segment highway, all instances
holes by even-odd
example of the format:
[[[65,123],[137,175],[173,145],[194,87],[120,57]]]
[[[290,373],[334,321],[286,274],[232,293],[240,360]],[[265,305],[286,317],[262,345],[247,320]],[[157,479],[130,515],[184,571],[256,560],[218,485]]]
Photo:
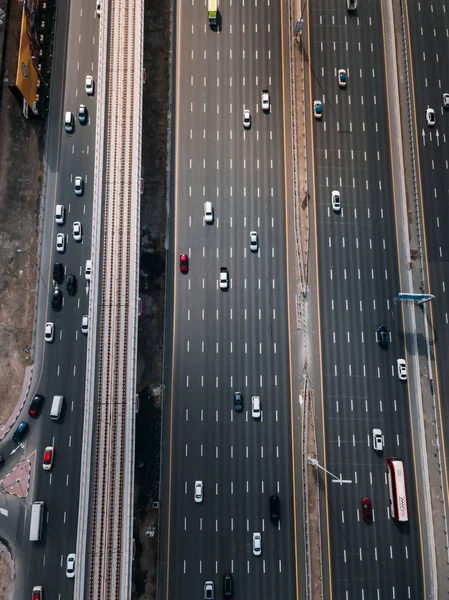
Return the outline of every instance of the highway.
[[[448,199],[449,178],[448,151],[449,129],[449,108],[442,108],[442,93],[449,93],[447,42],[447,33],[449,22],[447,11],[437,4],[432,11],[430,5],[424,4],[420,8],[411,3],[408,7],[408,19],[410,30],[416,123],[417,129],[418,153],[422,203],[422,210],[424,218],[428,276],[430,283],[430,293],[436,295],[431,307],[435,332],[434,336],[437,367],[435,374],[437,383],[436,390],[440,397],[446,445],[449,438],[449,407],[447,399],[449,392],[449,375],[447,371],[449,356],[449,341],[447,287],[449,275],[449,242],[447,234],[449,226]],[[429,106],[435,110],[435,127],[429,127],[426,122],[426,110]]]
[[[396,374],[396,359],[405,356],[401,306],[392,302],[401,288],[398,260],[395,203],[391,177],[393,158],[390,153],[390,139],[385,76],[385,61],[380,3],[361,3],[356,14],[349,15],[342,1],[319,0],[309,5],[311,104],[317,99],[323,101],[323,118],[313,122],[314,195],[315,199],[322,364],[322,378],[326,469],[352,483],[337,485],[327,479],[327,518],[329,529],[331,590],[334,598],[418,598],[424,595],[419,519],[414,478],[414,465],[407,385],[399,381]],[[404,459],[409,515],[409,523],[399,525],[390,518],[385,460],[390,455]],[[370,438],[373,427],[382,429],[385,442],[384,453],[374,453]],[[367,495],[373,503],[374,523],[366,524],[362,519],[361,498]],[[376,342],[376,329],[385,324],[390,334],[388,349],[383,350]],[[331,190],[340,190],[342,210],[339,214],[331,208]],[[347,87],[339,87],[336,73],[342,68],[347,70]]]
[[[42,541],[35,543],[29,542],[30,507],[26,519],[18,522],[15,542],[20,549],[15,557],[16,567],[15,598],[30,597],[32,585],[43,585],[45,596],[68,597],[73,593],[73,581],[65,577],[66,555],[75,551],[78,515],[81,442],[84,406],[85,369],[87,338],[81,332],[82,315],[88,313],[88,290],[84,276],[85,261],[90,257],[92,190],[94,159],[96,96],[88,97],[84,91],[85,76],[92,73],[96,79],[96,64],[98,21],[95,17],[95,6],[90,3],[72,4],[69,17],[69,4],[64,2],[58,4],[47,153],[48,168],[42,255],[39,273],[46,285],[41,285],[40,293],[49,299],[39,298],[36,363],[43,362],[42,369],[35,370],[35,392],[45,395],[45,403],[37,421],[27,415],[28,405],[24,408],[23,418],[29,423],[31,429],[26,440],[25,456],[36,446],[36,452],[30,457],[35,468],[30,490],[29,501],[44,500],[46,508]],[[75,274],[77,281],[77,293],[72,297],[66,292],[65,281],[60,285],[63,295],[63,307],[59,313],[51,308],[52,276],[53,262],[63,262],[66,275]],[[65,406],[60,421],[52,421],[49,416],[53,394],[64,394]],[[55,457],[52,470],[47,472],[42,469],[43,450],[46,445],[55,445]],[[67,134],[63,127],[63,115],[66,110],[72,111],[76,119],[74,134]],[[45,345],[43,331],[46,320],[55,322],[55,342]],[[56,225],[54,218],[55,204],[64,204],[66,213],[65,225]],[[85,104],[89,112],[89,123],[82,127],[77,120],[79,103]],[[72,236],[72,223],[80,220],[83,230],[83,242],[75,242]],[[66,235],[66,250],[62,255],[56,252],[55,241],[58,231]],[[74,192],[74,179],[79,174],[85,179],[84,195],[78,198]],[[14,456],[20,459],[21,450]]]
[[[166,340],[173,353],[167,358],[163,431],[161,541],[158,598],[202,597],[205,581],[213,580],[217,597],[221,597],[224,573],[232,573],[236,597],[296,598],[296,583],[290,406],[290,370],[287,301],[287,277],[281,51],[281,12],[278,5],[220,5],[223,29],[217,33],[208,27],[206,6],[181,3],[177,14],[176,35],[176,125],[174,191],[174,225],[169,276],[175,278],[172,299],[167,302],[167,311],[173,311],[173,337]],[[270,523],[269,497],[277,493],[281,503],[280,524]],[[262,412],[260,422],[251,417],[251,396],[260,395]],[[219,272],[222,265],[229,269],[230,287],[226,292],[219,289]],[[261,111],[261,91],[266,87],[272,95],[269,115]],[[262,533],[262,552],[259,557],[252,554],[252,532]],[[212,225],[203,221],[204,201],[212,201],[215,215]],[[257,230],[260,245],[258,253],[249,252],[249,231]],[[204,502],[194,501],[194,480],[204,481]],[[189,255],[190,269],[184,276],[179,270],[179,254]],[[243,393],[244,412],[234,412],[234,391]],[[252,128],[243,131],[243,108],[251,109]]]

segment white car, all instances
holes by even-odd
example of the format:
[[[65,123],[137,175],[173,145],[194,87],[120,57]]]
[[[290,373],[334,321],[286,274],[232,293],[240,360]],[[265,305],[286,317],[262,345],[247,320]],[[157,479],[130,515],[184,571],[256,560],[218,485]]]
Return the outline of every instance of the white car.
[[[74,188],[75,194],[79,196],[83,195],[84,183],[84,179],[80,176],[76,176],[75,179]]]
[[[85,279],[89,281],[91,280],[92,270],[92,261],[89,259],[87,259],[85,265]]]
[[[254,532],[253,535],[253,554],[257,556],[261,555],[262,548],[261,541],[261,533],[259,532]]]
[[[249,129],[251,126],[251,113],[249,109],[245,109],[244,112],[243,122],[243,126],[245,129]]]
[[[65,220],[65,209],[63,205],[56,205],[55,214],[55,220],[56,224],[63,225]]]
[[[347,74],[345,69],[339,69],[338,72],[338,83],[340,87],[346,87],[347,83]]]
[[[92,76],[88,75],[85,80],[85,90],[87,95],[93,95],[94,93],[94,80]]]
[[[268,90],[263,90],[261,94],[261,99],[262,109],[265,113],[270,111],[270,98]]]
[[[62,233],[58,233],[56,237],[56,248],[57,252],[62,253],[65,251],[65,235]]]
[[[321,101],[317,100],[316,99],[313,103],[313,114],[316,119],[321,119],[323,110]]]
[[[381,430],[375,427],[372,431],[372,442],[374,451],[378,452],[382,451],[384,446],[383,435]]]
[[[406,363],[405,359],[399,358],[401,359],[397,359],[397,372],[398,378],[402,381],[408,380],[407,379],[407,374]]]
[[[258,396],[253,396],[252,399],[252,417],[255,419],[260,419],[261,415],[261,408],[260,397]]]
[[[82,228],[81,223],[77,221],[73,223],[73,236],[74,240],[78,242],[82,240]]]
[[[194,499],[196,503],[200,503],[203,502],[203,481],[197,480],[196,482],[195,480],[194,493]]]
[[[87,335],[89,330],[89,319],[88,315],[83,315],[82,320],[81,328],[81,332],[85,335]]]
[[[74,578],[75,576],[76,557],[76,553],[72,553],[67,556],[66,570],[66,574],[67,578]]]
[[[442,101],[443,107],[448,108],[449,108],[449,93],[443,93]]]
[[[250,234],[250,250],[253,252],[257,252],[258,250],[258,235],[256,231],[251,231]]]
[[[211,202],[205,202],[204,207],[204,221],[207,223],[213,223],[214,218],[214,214],[213,207]]]
[[[339,212],[341,209],[341,205],[340,192],[336,190],[335,190],[331,192],[331,196],[332,208],[334,212]]]
[[[225,267],[221,267],[220,270],[220,274],[219,285],[220,289],[225,290],[227,290],[229,286],[229,276],[228,269]]]
[[[54,340],[54,333],[55,327],[53,322],[47,322],[45,327],[45,331],[44,338],[47,343],[52,343]]]
[[[96,5],[96,13],[98,17],[100,17],[101,11],[101,0],[97,0]]]
[[[435,125],[435,114],[434,109],[433,109],[429,107],[426,110],[426,119],[427,125],[432,127],[433,126]]]
[[[206,581],[204,587],[204,600],[215,600],[215,592],[214,585],[213,581]]]

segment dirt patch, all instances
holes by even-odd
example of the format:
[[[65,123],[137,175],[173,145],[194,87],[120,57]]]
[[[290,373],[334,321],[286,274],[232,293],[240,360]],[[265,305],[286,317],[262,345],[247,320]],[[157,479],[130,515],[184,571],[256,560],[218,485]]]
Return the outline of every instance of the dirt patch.
[[[133,598],[150,599],[156,598],[158,542],[158,511],[160,467],[162,361],[163,354],[166,256],[165,249],[166,207],[166,176],[167,114],[169,87],[169,59],[170,43],[169,32],[170,0],[151,0],[145,3],[144,44],[144,66],[147,74],[143,100],[142,171],[145,186],[142,198],[141,219],[140,293],[142,303],[142,314],[139,320],[138,390],[140,399],[140,405],[136,427],[134,533],[136,544],[136,553],[133,565]]]
[[[17,61],[17,43],[20,33],[21,8],[14,3],[10,11],[7,26],[8,33],[5,57],[5,70],[2,88],[0,115],[0,277],[0,338],[2,342],[0,357],[0,424],[4,424],[18,400],[22,387],[26,366],[30,366],[37,268],[36,263],[38,217],[40,204],[43,169],[42,165],[45,129],[45,122],[39,120],[27,121],[23,116],[21,108],[9,90],[8,83],[14,81]]]
[[[14,571],[14,567],[11,555],[7,547],[0,543],[0,600],[9,600],[13,590]]]

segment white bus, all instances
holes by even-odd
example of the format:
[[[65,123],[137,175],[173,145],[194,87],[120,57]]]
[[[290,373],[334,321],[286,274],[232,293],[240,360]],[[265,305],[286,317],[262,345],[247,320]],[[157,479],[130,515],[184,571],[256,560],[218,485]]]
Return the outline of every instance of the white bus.
[[[31,541],[36,541],[40,540],[42,531],[43,518],[44,512],[44,501],[37,501],[32,504],[31,521],[29,539]]]
[[[390,505],[391,515],[393,519],[403,522],[408,521],[408,511],[406,493],[404,470],[403,464],[401,460],[390,456],[387,460],[388,483],[390,499]]]

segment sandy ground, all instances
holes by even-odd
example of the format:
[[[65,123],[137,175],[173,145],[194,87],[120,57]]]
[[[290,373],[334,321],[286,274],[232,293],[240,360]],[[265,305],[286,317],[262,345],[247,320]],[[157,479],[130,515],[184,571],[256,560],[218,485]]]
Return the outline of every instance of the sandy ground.
[[[4,77],[2,81],[0,113],[0,326],[1,349],[0,354],[0,427],[8,419],[19,398],[25,374],[25,368],[31,364],[30,348],[32,343],[36,278],[37,223],[42,179],[42,153],[45,125],[42,121],[25,121],[21,108],[8,89],[8,83],[15,79],[17,55],[17,41],[20,28],[21,8],[14,2],[11,7],[8,30]],[[12,560],[8,550],[0,543],[0,600],[5,600],[10,597],[14,575]]]
[[[1,358],[0,363],[0,426],[7,420],[20,395],[25,373],[25,367],[31,363],[29,348],[32,342],[36,280],[36,260],[38,213],[42,180],[42,154],[45,124],[41,121],[25,121],[21,108],[6,85],[15,79],[17,55],[17,38],[20,26],[20,11],[14,2],[11,8],[5,65],[5,79],[2,83],[2,100],[0,110],[0,317]]]
[[[12,591],[12,582],[14,575],[14,568],[11,556],[7,548],[0,544],[0,600],[8,600]]]

